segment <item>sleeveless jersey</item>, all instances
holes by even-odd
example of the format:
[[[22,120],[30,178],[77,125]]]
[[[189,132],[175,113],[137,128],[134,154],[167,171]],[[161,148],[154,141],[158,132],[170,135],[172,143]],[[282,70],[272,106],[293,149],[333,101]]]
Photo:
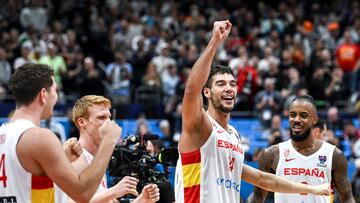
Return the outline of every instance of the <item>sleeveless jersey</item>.
[[[19,139],[25,131],[36,126],[30,121],[21,119],[7,124],[3,124],[0,128],[0,202],[10,202],[14,203],[29,202],[40,202],[47,203],[60,202],[56,200],[63,200],[67,198],[63,192],[59,192],[55,193],[54,185],[50,178],[46,176],[35,176],[25,170],[20,163],[16,151],[16,147]]]
[[[104,175],[104,177],[102,179],[101,183],[98,188],[95,194],[97,193],[104,192],[107,190],[107,186],[106,175]],[[90,165],[94,157],[93,155],[83,148],[82,151],[83,149],[83,154],[87,161],[89,165]]]
[[[224,203],[228,202],[235,203],[240,203],[240,191],[241,175],[243,167],[244,156],[244,152],[239,135],[235,129],[229,125],[229,132],[225,130],[213,119],[208,115],[213,127],[212,131],[208,139],[200,148],[201,149],[188,153],[180,153],[180,155],[177,163],[175,181],[175,197],[177,203],[207,203],[211,202]]]
[[[325,183],[331,183],[331,179],[332,159],[335,146],[323,141],[322,145],[319,150],[309,156],[305,156],[296,151],[291,142],[291,140],[289,140],[279,144],[279,159],[276,171],[276,176],[281,176],[289,180],[305,184],[314,185],[319,185]],[[333,195],[329,196],[323,196],[308,194],[295,194],[275,193],[275,202],[278,203],[328,203],[332,202]]]

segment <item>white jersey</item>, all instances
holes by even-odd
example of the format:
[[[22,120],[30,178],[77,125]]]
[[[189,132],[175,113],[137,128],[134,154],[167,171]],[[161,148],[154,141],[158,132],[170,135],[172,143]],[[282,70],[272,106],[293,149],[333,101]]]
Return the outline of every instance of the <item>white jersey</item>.
[[[106,175],[104,175],[102,179],[101,183],[98,188],[95,194],[98,193],[105,192],[107,190],[107,186]],[[94,157],[93,155],[83,148],[83,154],[85,157],[89,165],[90,165]]]
[[[24,132],[29,129],[36,126],[30,121],[21,119],[10,123],[4,124],[0,127],[0,202],[22,203],[23,202],[40,202],[49,203],[58,202],[58,200],[64,200],[64,193],[60,192],[55,193],[54,185],[50,178],[46,176],[34,176],[23,168],[19,161],[16,151],[16,147],[19,139]]]
[[[179,159],[177,163],[175,181],[175,197],[177,203],[207,203],[211,202],[222,203],[239,203],[240,199],[241,175],[243,167],[244,156],[244,152],[239,135],[235,129],[229,125],[229,132],[225,130],[213,119],[208,115],[213,127],[211,134],[208,139],[200,148],[201,149],[188,153],[180,153]]]
[[[305,184],[314,185],[319,185],[325,183],[331,183],[331,179],[332,159],[335,146],[323,141],[322,145],[319,150],[309,156],[305,156],[296,151],[291,142],[291,140],[288,140],[279,144],[279,159],[278,164],[276,170],[276,175],[281,176],[289,180]],[[295,194],[275,193],[275,202],[278,203],[328,203],[332,202],[332,196],[323,196],[308,194]]]

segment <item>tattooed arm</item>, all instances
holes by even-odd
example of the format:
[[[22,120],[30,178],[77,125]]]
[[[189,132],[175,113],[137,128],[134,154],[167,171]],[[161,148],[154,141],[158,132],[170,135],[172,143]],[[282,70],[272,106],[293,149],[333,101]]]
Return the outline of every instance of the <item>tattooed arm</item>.
[[[276,173],[276,169],[279,157],[279,149],[278,145],[274,145],[272,146],[267,148],[263,151],[260,159],[259,160],[259,170],[266,172],[275,174]],[[264,202],[266,198],[268,191],[265,190],[259,187],[254,186],[254,190],[253,192],[248,198],[247,202],[250,203]]]
[[[336,148],[335,148],[333,156],[332,167],[332,177],[334,184],[335,187],[338,192],[340,199],[342,203],[355,203],[354,197],[353,196],[350,182],[348,178],[348,163],[344,155],[340,149]]]

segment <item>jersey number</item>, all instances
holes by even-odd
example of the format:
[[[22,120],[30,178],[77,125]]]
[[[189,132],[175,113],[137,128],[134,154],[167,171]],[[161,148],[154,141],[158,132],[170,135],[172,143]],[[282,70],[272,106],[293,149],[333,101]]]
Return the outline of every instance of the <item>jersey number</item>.
[[[0,158],[0,183],[1,181],[3,182],[3,186],[6,188],[7,187],[6,180],[7,182],[7,177],[5,171],[5,154],[2,154]]]
[[[236,158],[232,157],[233,158],[229,157],[229,168],[230,172],[232,172],[234,168],[235,159]]]

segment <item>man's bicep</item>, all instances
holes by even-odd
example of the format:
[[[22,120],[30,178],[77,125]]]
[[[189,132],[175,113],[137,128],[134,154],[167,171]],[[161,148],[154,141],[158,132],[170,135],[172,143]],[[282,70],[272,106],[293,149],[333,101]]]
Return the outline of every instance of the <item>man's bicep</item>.
[[[200,124],[200,122],[204,112],[202,98],[201,94],[197,94],[193,93],[188,90],[184,90],[186,91],[184,98],[182,102],[182,119],[183,125],[185,129],[193,129],[195,124],[195,126]]]
[[[334,152],[333,158],[332,169],[332,173],[334,185],[338,193],[341,200],[341,202],[354,202],[354,198],[353,198],[351,186],[350,182],[348,178],[348,163],[345,157],[342,152],[338,149],[336,148]]]
[[[48,177],[62,189],[65,193],[69,194],[73,194],[77,192],[79,176],[78,174],[71,165],[67,158],[59,141],[56,137],[50,134],[42,134],[37,137],[39,141],[36,142],[36,146],[31,150],[34,158],[41,166]]]

